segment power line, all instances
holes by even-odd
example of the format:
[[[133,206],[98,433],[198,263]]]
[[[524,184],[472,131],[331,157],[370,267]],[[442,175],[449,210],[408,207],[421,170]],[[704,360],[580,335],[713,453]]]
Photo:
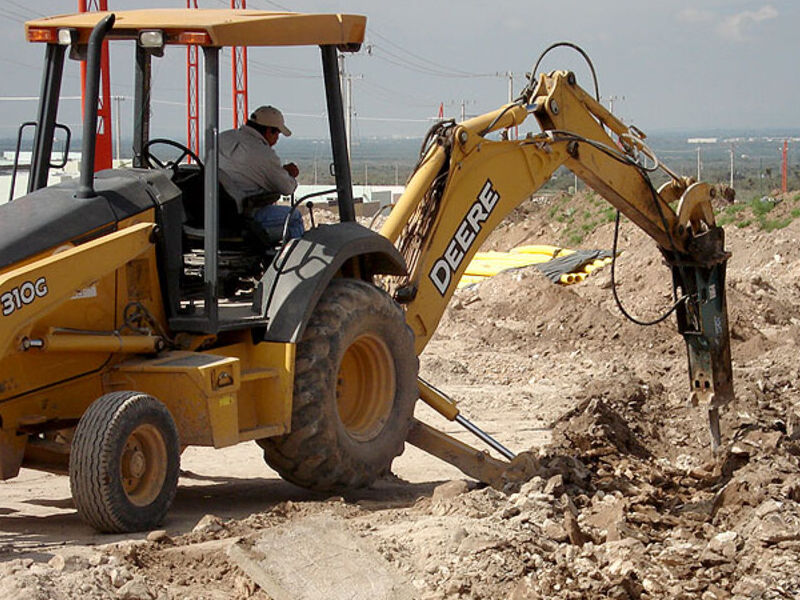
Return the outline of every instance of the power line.
[[[34,12],[30,6],[26,6],[17,2],[13,0],[3,0],[7,3],[20,9],[25,13],[29,13],[33,16],[44,16],[42,12]]]
[[[295,12],[294,10],[280,4],[271,0],[259,0],[275,8],[278,8],[283,11],[290,12]]]
[[[36,69],[37,67],[33,65],[9,59],[2,57],[0,57],[0,61],[30,69]]]
[[[284,6],[276,2],[269,0],[259,0],[272,7],[280,9],[281,11],[290,12],[296,12],[291,9]],[[230,8],[230,3],[223,0],[216,0],[217,3],[227,8]],[[250,6],[247,8],[254,8],[252,5],[253,0],[250,0]],[[265,10],[270,10],[268,9],[262,9]]]
[[[417,63],[411,61],[404,57],[390,51],[383,47],[372,44],[370,47],[372,50],[376,48],[390,57],[373,54],[369,54],[395,65],[416,72],[444,78],[458,78],[462,79],[479,78],[496,77],[496,73],[469,73],[457,71],[436,69]]]
[[[281,78],[300,79],[320,79],[323,77],[312,70],[300,69],[295,69],[255,60],[248,58],[248,66],[256,67],[253,70],[272,76]]]
[[[293,67],[289,67],[254,59],[248,55],[248,68],[255,67],[251,69],[257,72],[276,77],[294,79],[321,79],[322,76],[312,69],[301,69]],[[223,56],[230,56],[230,51],[227,47],[222,49]]]
[[[5,97],[0,97],[0,101],[39,101],[40,97],[38,96],[3,96]],[[79,96],[63,96],[59,99],[64,100],[79,100],[82,98]]]
[[[11,11],[5,12],[0,11],[0,17],[3,17],[11,21],[18,23],[24,23],[31,18],[30,16],[22,15],[15,13]]]
[[[426,119],[399,118],[397,117],[375,117],[363,116],[359,115],[358,119],[366,121],[398,122],[421,123],[430,123],[430,119],[426,118]]]
[[[420,107],[429,107],[437,103],[433,100],[426,100],[412,96],[407,93],[391,89],[375,83],[365,78],[363,79],[363,83],[368,86],[376,89],[384,94],[383,99],[390,100],[396,100],[400,97],[404,98],[404,104]],[[373,91],[374,96],[380,99],[380,95],[375,95]],[[369,94],[367,90],[361,90],[364,91]]]
[[[458,74],[465,77],[483,77],[488,75],[470,72],[454,68],[432,61],[427,58],[417,54],[392,41],[386,36],[382,34],[373,27],[370,32],[391,46],[412,57],[423,63],[427,63],[437,70],[454,74]]]

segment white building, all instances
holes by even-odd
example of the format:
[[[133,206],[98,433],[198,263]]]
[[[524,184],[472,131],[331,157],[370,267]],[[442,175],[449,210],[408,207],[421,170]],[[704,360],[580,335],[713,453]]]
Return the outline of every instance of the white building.
[[[353,194],[358,204],[378,203],[378,208],[394,203],[405,188],[402,186],[372,185],[368,186],[355,185],[353,189]],[[0,159],[0,204],[4,203],[10,199],[14,151],[5,151]],[[26,194],[31,156],[30,152],[20,153],[19,167],[14,184],[14,192],[13,197],[18,197]],[[80,153],[76,159],[68,161],[63,169],[51,170],[49,181],[50,185],[79,177],[80,167]],[[307,195],[328,190],[333,190],[334,186],[314,185],[299,185],[294,198],[299,199]],[[328,193],[310,200],[317,206],[336,205],[336,195],[334,190]],[[114,166],[129,166],[129,161],[114,161]]]

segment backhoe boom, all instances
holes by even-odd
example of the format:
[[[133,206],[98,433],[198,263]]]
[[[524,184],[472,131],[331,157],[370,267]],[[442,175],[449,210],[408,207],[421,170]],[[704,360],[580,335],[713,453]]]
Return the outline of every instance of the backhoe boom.
[[[655,240],[671,269],[676,294],[678,326],[687,343],[692,401],[709,406],[713,443],[719,444],[717,409],[733,397],[725,289],[725,266],[729,255],[724,249],[724,234],[715,224],[711,203],[713,187],[681,177],[664,167],[671,180],[656,190],[640,160],[642,155],[656,161],[639,130],[623,124],[579,86],[571,72],[558,71],[541,77],[527,98],[462,123],[441,122],[405,192],[381,232],[398,246],[409,264],[409,276],[396,282],[395,297],[406,304],[407,321],[416,335],[416,351],[420,354],[433,334],[463,272],[492,230],[515,208],[545,184],[557,168],[564,165]],[[489,140],[488,133],[519,125],[532,114],[543,131],[520,140]],[[616,143],[607,130],[619,137]],[[678,200],[677,211],[670,205]]]

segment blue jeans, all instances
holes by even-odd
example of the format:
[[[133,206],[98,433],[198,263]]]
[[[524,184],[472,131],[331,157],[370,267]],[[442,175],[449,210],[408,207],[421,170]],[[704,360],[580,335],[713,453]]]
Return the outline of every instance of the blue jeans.
[[[278,227],[283,229],[285,221],[291,210],[290,206],[271,204],[258,209],[254,214],[253,219],[266,229]],[[289,218],[288,231],[289,239],[301,237],[304,232],[304,227],[302,217],[298,210],[294,210]]]

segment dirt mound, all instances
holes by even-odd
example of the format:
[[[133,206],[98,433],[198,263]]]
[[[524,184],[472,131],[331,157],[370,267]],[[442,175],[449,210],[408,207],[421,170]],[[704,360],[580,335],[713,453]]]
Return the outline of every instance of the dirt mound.
[[[650,453],[642,444],[622,417],[601,400],[595,398],[583,402],[577,407],[569,420],[559,422],[554,429],[554,438],[562,447],[573,448],[586,456],[602,456],[612,454],[632,454],[638,456],[646,456]]]

